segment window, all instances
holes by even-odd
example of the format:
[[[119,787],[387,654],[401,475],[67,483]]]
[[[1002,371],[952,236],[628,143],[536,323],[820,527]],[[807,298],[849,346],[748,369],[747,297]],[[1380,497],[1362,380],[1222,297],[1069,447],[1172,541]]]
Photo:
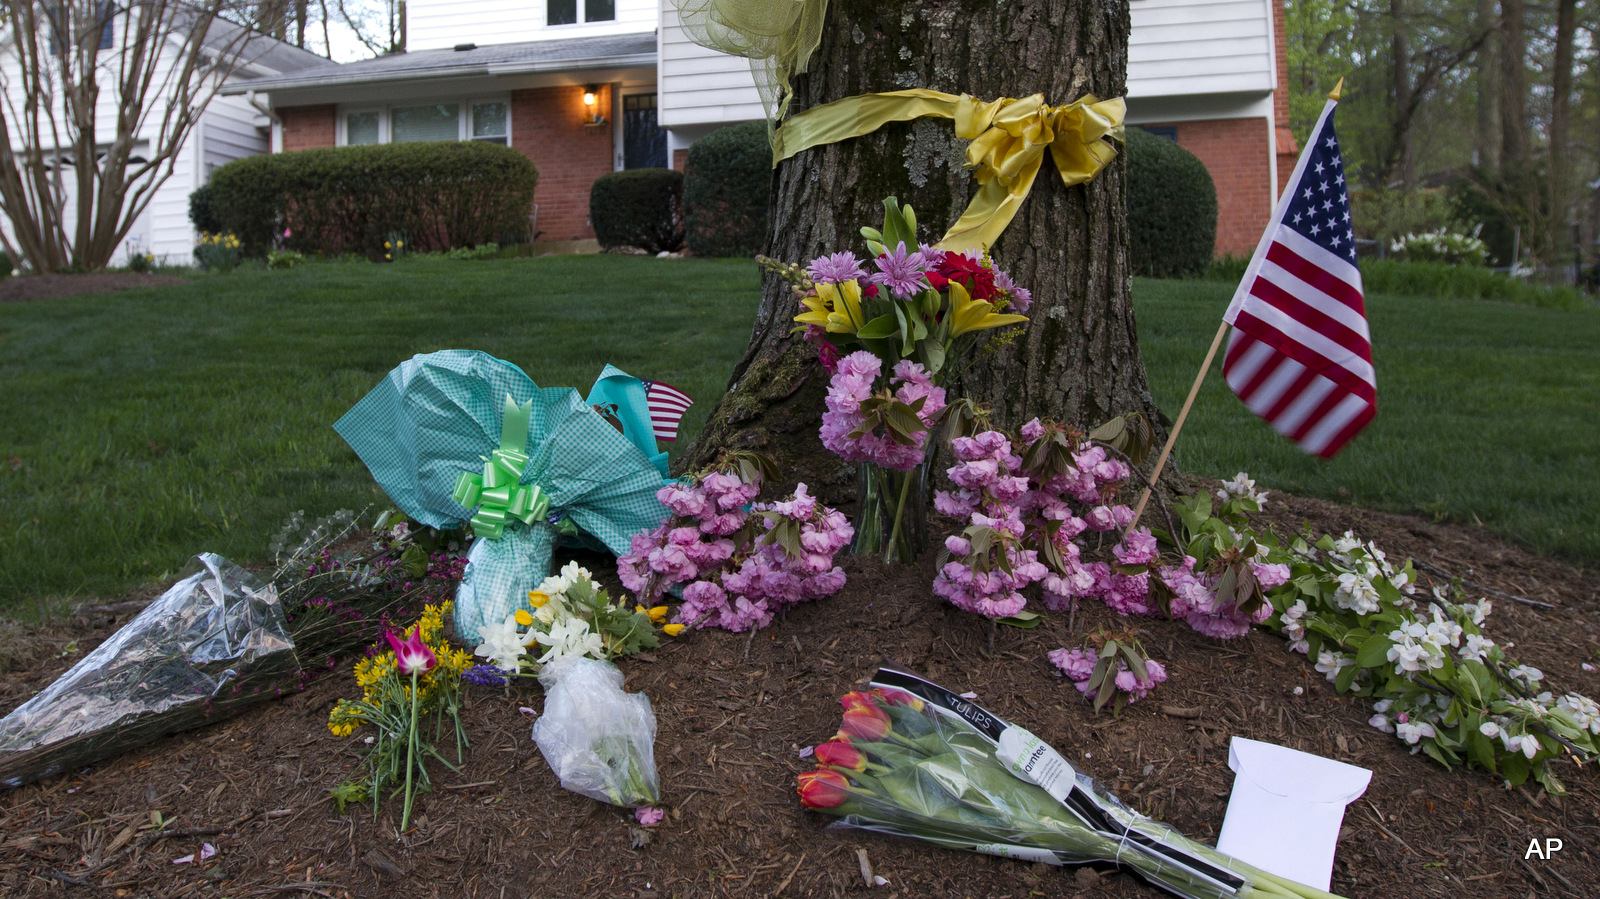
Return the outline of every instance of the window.
[[[495,102],[477,103],[472,106],[471,139],[475,141],[493,142],[504,145],[508,142],[508,128],[507,103],[497,101]]]
[[[547,0],[547,24],[552,26],[574,24],[581,22],[599,22],[615,20],[615,0]],[[579,18],[580,6],[582,10],[582,19]]]
[[[1177,126],[1138,126],[1143,130],[1151,134],[1176,142],[1178,141],[1177,130]]]
[[[354,146],[359,145],[378,144],[381,139],[380,130],[381,114],[380,110],[365,110],[347,113],[345,121],[346,131],[346,145]]]
[[[114,24],[118,8],[114,3],[102,1],[97,6],[97,15],[101,24],[100,37],[98,49],[107,50],[114,48],[115,31]]]
[[[391,142],[398,143],[422,141],[452,141],[460,139],[460,117],[459,104],[442,104],[396,107],[391,109]]]

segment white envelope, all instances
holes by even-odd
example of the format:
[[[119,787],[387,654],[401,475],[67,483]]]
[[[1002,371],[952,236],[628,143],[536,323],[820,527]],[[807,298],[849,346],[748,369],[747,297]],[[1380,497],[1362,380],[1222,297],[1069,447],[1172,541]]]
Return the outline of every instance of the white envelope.
[[[1346,806],[1365,792],[1373,774],[1369,770],[1274,744],[1232,737],[1228,762],[1236,777],[1216,848],[1265,871],[1326,891],[1329,887],[1338,834]]]

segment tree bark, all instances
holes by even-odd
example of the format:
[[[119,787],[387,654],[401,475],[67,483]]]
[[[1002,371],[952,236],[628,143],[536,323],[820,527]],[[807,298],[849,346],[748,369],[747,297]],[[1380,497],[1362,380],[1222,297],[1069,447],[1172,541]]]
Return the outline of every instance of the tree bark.
[[[1395,141],[1394,154],[1394,169],[1390,173],[1391,179],[1399,182],[1403,192],[1409,194],[1415,189],[1416,177],[1412,110],[1413,98],[1409,25],[1405,15],[1403,0],[1389,0],[1389,14],[1391,22],[1391,67],[1394,119],[1391,125]]]
[[[1570,111],[1573,80],[1574,42],[1576,30],[1576,0],[1558,0],[1550,122],[1550,181],[1553,241],[1556,247],[1564,245],[1568,237],[1569,214],[1568,199],[1570,193],[1569,146]]]
[[[1477,125],[1475,145],[1475,164],[1490,172],[1499,170],[1501,138],[1499,116],[1500,38],[1495,0],[1478,0],[1476,23],[1478,28],[1485,36],[1476,58]]]
[[[1524,0],[1501,0],[1501,81],[1500,114],[1502,129],[1502,164],[1513,166],[1526,161],[1528,153],[1528,133],[1526,61],[1527,53]]]
[[[1029,325],[1022,337],[979,358],[955,384],[960,393],[993,404],[997,422],[1014,427],[1034,415],[1088,425],[1128,411],[1154,412],[1137,343],[1129,286],[1123,161],[1120,156],[1089,184],[1065,189],[1048,157],[1027,200],[991,252],[997,265],[1034,293]],[[1008,3],[950,0],[911,4],[834,0],[808,74],[796,76],[790,114],[851,95],[920,87],[990,99],[1042,93],[1050,104],[1069,103],[1088,93],[1105,99],[1125,94],[1129,15],[1123,0],[1016,0]],[[946,119],[890,124],[871,135],[801,152],[778,166],[773,183],[767,255],[796,263],[846,248],[867,255],[858,228],[882,223],[882,198],[894,195],[917,210],[922,240],[932,243],[959,217],[976,185],[961,164],[965,148]],[[840,495],[850,482],[844,465],[822,449],[817,433],[828,378],[816,362],[816,348],[790,332],[798,304],[789,287],[768,275],[749,346],[698,441],[682,462],[699,465],[726,448],[760,449],[777,457],[786,475]]]

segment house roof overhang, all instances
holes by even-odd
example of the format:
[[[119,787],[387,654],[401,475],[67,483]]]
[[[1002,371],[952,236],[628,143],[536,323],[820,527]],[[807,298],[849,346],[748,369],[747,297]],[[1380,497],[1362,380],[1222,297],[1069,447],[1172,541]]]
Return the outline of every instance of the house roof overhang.
[[[441,49],[387,55],[373,59],[265,78],[240,78],[222,87],[223,94],[268,93],[447,79],[501,77],[648,67],[654,68],[657,58],[654,32],[641,34],[490,45],[461,50]]]

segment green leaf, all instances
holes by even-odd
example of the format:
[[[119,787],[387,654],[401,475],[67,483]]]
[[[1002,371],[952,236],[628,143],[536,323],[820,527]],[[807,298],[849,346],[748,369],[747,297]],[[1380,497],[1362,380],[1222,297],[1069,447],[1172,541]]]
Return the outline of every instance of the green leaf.
[[[898,325],[895,315],[885,314],[871,320],[858,331],[857,336],[863,339],[880,339],[889,337],[897,333]]]
[[[1144,658],[1130,646],[1125,644],[1118,644],[1121,653],[1126,660],[1130,669],[1138,681],[1150,681],[1149,675]]]
[[[1528,779],[1531,769],[1529,762],[1521,753],[1507,753],[1501,757],[1501,774],[1513,787],[1519,786]]]
[[[1023,611],[1013,616],[997,619],[997,623],[1017,628],[1030,629],[1038,626],[1043,620],[1042,616],[1028,611]]]
[[[1376,635],[1367,639],[1356,654],[1356,665],[1362,668],[1372,668],[1388,664],[1387,651],[1395,644],[1386,637]]]
[[[1111,698],[1116,690],[1115,675],[1108,672],[1101,683],[1095,699],[1094,708],[1097,713]]]
[[[1491,740],[1480,732],[1475,727],[1468,731],[1467,739],[1468,747],[1472,758],[1482,767],[1493,773],[1497,773],[1495,749]]]
[[[1335,682],[1336,690],[1341,693],[1349,692],[1355,680],[1361,669],[1357,666],[1352,665],[1341,668],[1336,678]]]

